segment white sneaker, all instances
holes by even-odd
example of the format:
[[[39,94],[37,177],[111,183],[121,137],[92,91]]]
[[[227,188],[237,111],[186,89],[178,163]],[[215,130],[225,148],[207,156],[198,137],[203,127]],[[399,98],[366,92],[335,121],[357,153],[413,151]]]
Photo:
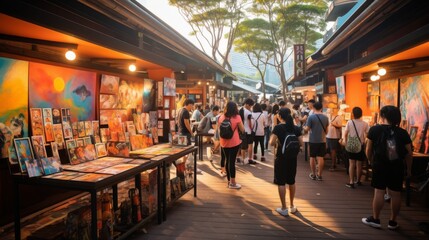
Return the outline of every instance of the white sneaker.
[[[249,158],[245,158],[242,163],[244,165],[248,164],[249,162]]]
[[[234,184],[230,183],[228,187],[231,189],[241,189],[241,185],[237,183]]]
[[[284,210],[281,208],[277,208],[276,211],[277,212],[281,215],[284,216],[288,216],[289,214],[288,213],[288,209],[284,209]]]
[[[293,214],[295,214],[297,212],[297,208],[295,206],[291,206],[289,209],[289,212]]]

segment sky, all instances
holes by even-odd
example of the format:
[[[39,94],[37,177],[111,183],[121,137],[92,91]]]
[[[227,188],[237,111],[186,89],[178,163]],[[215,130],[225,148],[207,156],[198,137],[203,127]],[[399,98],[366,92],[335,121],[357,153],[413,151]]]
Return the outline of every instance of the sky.
[[[189,25],[185,20],[180,14],[177,8],[168,4],[168,0],[138,0],[142,5],[161,19],[169,25],[187,39],[200,49],[201,49],[199,44],[195,37],[189,35],[193,31]]]

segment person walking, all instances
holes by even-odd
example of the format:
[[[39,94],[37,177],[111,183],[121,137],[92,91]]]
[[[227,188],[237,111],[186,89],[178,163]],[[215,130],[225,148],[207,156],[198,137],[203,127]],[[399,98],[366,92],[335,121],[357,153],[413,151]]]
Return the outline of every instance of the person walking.
[[[279,109],[280,123],[273,129],[270,141],[270,145],[277,146],[274,165],[274,183],[278,186],[278,190],[281,203],[281,208],[277,208],[276,211],[283,216],[287,216],[289,212],[292,213],[296,213],[297,209],[294,203],[294,198],[296,190],[295,181],[297,166],[297,155],[300,149],[286,149],[283,152],[283,147],[287,137],[294,135],[299,141],[299,147],[302,147],[303,142],[302,140],[301,131],[298,127],[294,126],[294,121],[288,109]],[[289,208],[287,208],[286,201],[286,183],[289,188]]]
[[[253,139],[252,130],[254,122],[254,118],[253,120],[252,115],[251,109],[254,104],[254,100],[250,98],[247,98],[244,103],[242,108],[240,109],[239,113],[241,117],[245,130],[244,136],[242,137],[241,150],[242,159],[243,163],[256,164],[257,162],[252,160],[253,144]],[[237,159],[237,162],[242,160]],[[246,152],[247,154],[247,159],[246,156]]]
[[[337,152],[341,150],[341,147],[339,142],[342,137],[342,124],[343,120],[341,115],[338,115],[338,110],[337,108],[333,108],[331,112],[330,119],[330,123],[328,127],[328,132],[326,136],[327,140],[327,145],[330,153],[331,159],[331,166],[328,171],[335,171],[336,169],[337,156]]]
[[[261,105],[257,102],[253,107],[253,111],[252,115],[253,119],[255,119],[252,131],[254,132],[254,141],[253,156],[253,160],[257,160],[257,155],[258,145],[260,145],[261,149],[261,161],[263,162],[265,161],[264,152],[265,152],[264,147],[264,137],[265,133],[264,129],[267,124],[266,116],[262,111]]]
[[[239,135],[239,132],[244,133],[245,129],[243,125],[242,121],[238,113],[237,103],[233,102],[228,102],[225,109],[223,114],[219,117],[219,126],[225,119],[229,119],[233,133],[232,138],[228,139],[220,137],[220,142],[222,153],[225,158],[226,173],[228,181],[228,187],[232,189],[240,189],[241,185],[236,182],[236,178],[235,159],[239,150],[241,142]]]
[[[327,129],[329,122],[329,118],[322,113],[322,104],[319,102],[315,102],[313,106],[314,113],[308,117],[304,130],[309,132],[310,163],[311,172],[309,175],[310,179],[314,180],[323,181],[322,175],[324,166],[324,157],[326,153],[326,137]],[[318,165],[317,174],[316,171],[316,159]]]
[[[345,130],[345,136],[344,141],[349,158],[349,183],[346,184],[346,187],[353,188],[355,187],[354,182],[356,177],[356,185],[360,186],[362,185],[361,181],[362,171],[362,164],[366,157],[365,154],[364,145],[367,133],[368,133],[369,127],[368,123],[367,123],[361,119],[362,115],[362,109],[359,107],[354,107],[352,110],[353,119],[348,121]]]
[[[272,121],[271,116],[271,110],[272,112],[271,106],[266,106],[268,105],[264,103],[262,104],[261,105],[262,111],[266,118],[266,123],[264,130],[264,141],[265,151],[268,151],[268,147],[270,138],[271,130],[271,125]]]
[[[397,229],[399,226],[396,220],[400,210],[401,202],[401,192],[405,172],[408,177],[411,176],[412,158],[411,138],[405,129],[397,127],[401,121],[401,114],[399,108],[389,105],[383,107],[380,111],[381,125],[375,125],[369,129],[366,150],[367,157],[373,168],[372,180],[371,184],[374,189],[374,195],[372,205],[372,216],[366,218],[362,218],[362,222],[366,225],[377,228],[381,228],[380,213],[384,204],[384,194],[387,187],[391,198],[390,202],[391,206],[391,213],[387,228],[391,230]]]

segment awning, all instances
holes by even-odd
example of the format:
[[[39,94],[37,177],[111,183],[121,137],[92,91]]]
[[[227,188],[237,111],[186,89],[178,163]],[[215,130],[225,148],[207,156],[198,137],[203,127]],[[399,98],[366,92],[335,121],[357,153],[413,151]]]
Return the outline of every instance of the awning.
[[[234,91],[234,88],[238,88],[243,90],[249,92],[257,94],[262,94],[262,92],[261,92],[250,86],[249,86],[237,81],[234,81],[232,82],[234,87],[233,89]]]

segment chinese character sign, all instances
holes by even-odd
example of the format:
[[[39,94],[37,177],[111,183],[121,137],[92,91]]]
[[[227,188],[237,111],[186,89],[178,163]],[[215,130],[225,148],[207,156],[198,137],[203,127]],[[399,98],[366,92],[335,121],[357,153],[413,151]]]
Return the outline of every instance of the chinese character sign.
[[[303,77],[305,74],[305,49],[304,44],[298,44],[294,45],[294,77],[296,78]]]

